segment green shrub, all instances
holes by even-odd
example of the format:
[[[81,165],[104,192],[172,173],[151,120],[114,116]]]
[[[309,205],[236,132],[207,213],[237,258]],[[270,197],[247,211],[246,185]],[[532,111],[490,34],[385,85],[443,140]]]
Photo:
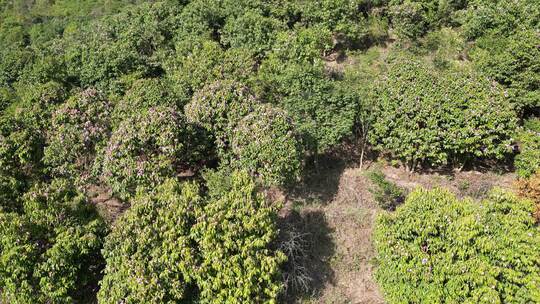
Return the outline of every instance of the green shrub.
[[[89,177],[96,151],[109,136],[110,128],[110,117],[111,107],[107,99],[99,92],[93,89],[87,89],[73,97],[59,107],[52,115],[51,126],[47,136],[47,145],[44,150],[44,163],[49,166],[51,175],[57,177],[71,178],[79,184],[86,182]]]
[[[526,28],[531,29],[538,28],[540,17],[540,7],[536,0],[523,0],[519,1],[505,0],[468,0],[468,7],[462,15],[460,19],[464,34],[468,39],[473,40],[482,36],[492,34],[501,37],[506,37],[516,30]]]
[[[328,78],[320,61],[316,65],[304,62],[300,63],[285,61],[277,57],[270,56],[267,60],[262,63],[258,77],[264,88],[268,90],[266,100],[273,102],[290,114],[298,129],[308,150],[313,153],[324,153],[345,139],[351,137],[358,103],[355,93],[343,88],[340,83]]]
[[[133,201],[131,208],[117,220],[111,233],[107,236],[103,252],[107,263],[98,296],[100,303],[180,303],[193,297],[194,277],[197,272],[197,266],[198,260],[196,244],[190,235],[191,228],[195,221],[195,210],[202,203],[198,187],[194,184],[188,183],[181,185],[170,178],[150,193],[139,192]]]
[[[396,35],[401,39],[416,39],[424,35],[428,28],[426,17],[424,14],[422,3],[408,1],[403,3],[394,5],[390,7],[390,15],[392,23],[392,28]]]
[[[141,110],[159,106],[163,106],[175,108],[180,106],[178,101],[171,92],[171,88],[163,80],[156,78],[149,79],[142,79],[135,81],[125,94],[117,103],[112,114],[112,119],[115,126],[121,123],[121,121]]]
[[[205,197],[200,197],[198,187],[191,183],[180,184],[171,178],[150,192],[138,192],[133,201],[132,207],[116,222],[112,232],[106,239],[103,252],[107,263],[98,298],[103,303],[135,302],[156,303],[188,302],[207,303],[276,303],[277,295],[281,288],[279,268],[285,257],[282,252],[270,248],[277,236],[276,219],[279,205],[265,200],[255,189],[255,184],[246,172],[209,172],[205,174],[207,193]]]
[[[207,84],[220,80],[227,79],[233,79],[240,82],[245,82],[255,70],[255,62],[248,49],[240,48],[232,48],[225,50],[221,47],[219,43],[211,40],[203,39],[201,42],[200,39],[191,42],[195,45],[189,47],[188,51],[177,50],[177,57],[166,62],[166,68],[168,72],[168,78],[172,84],[175,94],[185,103],[189,102],[195,93],[200,90]],[[180,44],[177,48],[182,48]]]
[[[529,29],[527,30],[518,30],[512,35],[502,36],[499,34],[494,34],[479,38],[470,54],[471,59],[478,69],[504,86],[505,86],[510,99],[515,105],[517,109],[521,112],[525,109],[540,107],[540,50],[538,47],[538,42],[540,35],[536,29]]]
[[[382,209],[389,210],[393,210],[404,201],[405,197],[405,190],[401,188],[394,183],[386,179],[384,174],[380,171],[375,170],[368,173],[369,180],[373,183],[374,187],[369,189],[373,195],[375,200]]]
[[[387,303],[534,303],[540,301],[540,261],[538,253],[540,249],[540,233],[531,215],[534,207],[531,201],[521,200],[508,193],[498,190],[491,193],[488,199],[479,203],[468,199],[460,201],[448,191],[437,189],[431,191],[419,189],[410,194],[404,204],[394,213],[383,213],[377,220],[375,231],[375,244],[378,252],[376,278],[382,288]]]
[[[367,32],[363,22],[366,11],[365,4],[362,0],[316,0],[314,1],[298,1],[298,10],[302,15],[301,25],[310,26],[315,26],[331,32],[335,37],[339,37],[344,42],[349,45],[359,42],[366,36]]]
[[[540,119],[531,119],[526,121],[525,125],[517,134],[517,139],[520,149],[520,153],[515,157],[514,164],[518,175],[523,178],[528,178],[538,170],[540,169],[540,129],[537,125],[540,121]]]
[[[302,148],[292,120],[285,111],[265,104],[255,107],[254,111],[243,118],[233,132],[232,137],[230,165],[235,168],[240,168],[261,179],[264,184],[281,186],[294,181],[299,177],[302,159]]]
[[[24,208],[20,213],[0,211],[0,287],[2,291],[0,302],[9,303],[74,303],[92,297],[90,291],[97,285],[104,262],[100,252],[106,230],[105,225],[97,216],[82,194],[76,192],[70,184],[62,180],[55,180],[49,185],[39,185],[26,194],[24,200]]]
[[[152,188],[162,183],[166,178],[177,176],[180,170],[194,165],[200,159],[206,143],[196,128],[186,122],[185,117],[172,108],[164,107],[154,107],[131,116],[124,120],[112,134],[106,147],[101,152],[101,156],[97,159],[95,170],[102,179],[120,198],[125,199],[129,198],[139,186]]]
[[[451,25],[460,10],[466,8],[468,0],[446,0],[442,1],[436,0],[389,0],[389,12],[394,30],[399,38],[411,39],[415,39],[420,37],[429,31],[445,25]]]
[[[472,72],[456,70],[450,70],[441,75],[421,61],[408,59],[396,59],[389,67],[389,72],[381,78],[372,93],[375,120],[371,140],[375,149],[402,161],[412,170],[422,164],[434,166],[449,164],[461,166],[467,162],[482,159],[501,159],[510,151],[508,147],[511,142],[511,136],[516,127],[515,112],[501,90],[483,77]]]
[[[247,10],[242,14],[235,17],[229,17],[224,25],[221,36],[221,40],[222,44],[227,45],[233,48],[243,48],[255,55],[262,55],[272,47],[277,31],[285,27],[279,20],[269,17],[263,16],[259,10]]]
[[[229,80],[219,80],[205,86],[194,95],[192,100],[185,108],[185,113],[189,122],[194,123],[202,127],[208,131],[215,137],[215,142],[218,150],[221,154],[228,148],[231,134],[238,123],[244,116],[253,111],[254,106],[260,102],[252,95],[248,88],[237,82]]]
[[[277,204],[265,201],[262,195],[256,192],[255,185],[246,172],[233,172],[232,175],[223,176],[211,174],[206,178],[217,177],[219,181],[208,181],[209,185],[219,185],[219,189],[211,190],[212,197],[198,214],[198,220],[192,231],[198,242],[202,260],[197,272],[197,280],[200,292],[200,303],[276,303],[281,287],[280,265],[286,258],[282,252],[270,249],[271,244],[277,237],[276,219],[279,208]]]

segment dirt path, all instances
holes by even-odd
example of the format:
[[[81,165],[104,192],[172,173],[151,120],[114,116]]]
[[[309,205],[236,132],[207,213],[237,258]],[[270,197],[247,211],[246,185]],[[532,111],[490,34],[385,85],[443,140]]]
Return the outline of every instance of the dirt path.
[[[353,168],[345,168],[343,164],[337,162],[329,163],[320,172],[313,174],[305,188],[300,192],[295,194],[293,199],[297,201],[296,208],[303,218],[316,218],[316,221],[305,221],[312,226],[307,229],[313,236],[313,250],[311,263],[315,266],[315,287],[310,296],[297,299],[297,303],[369,304],[384,303],[377,286],[373,279],[373,264],[374,250],[371,237],[373,225],[378,210],[368,190],[369,183],[360,170]]]

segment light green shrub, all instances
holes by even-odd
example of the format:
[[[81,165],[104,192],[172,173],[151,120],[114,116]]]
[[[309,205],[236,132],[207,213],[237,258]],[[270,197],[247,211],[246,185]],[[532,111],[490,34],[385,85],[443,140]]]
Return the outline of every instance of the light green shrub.
[[[277,298],[281,288],[280,264],[286,259],[283,252],[272,250],[270,246],[277,236],[276,219],[279,205],[265,200],[262,195],[257,193],[255,184],[246,172],[234,172],[228,176],[209,174],[207,178],[219,178],[208,183],[219,187],[211,191],[211,198],[198,214],[198,219],[193,232],[198,242],[202,261],[197,272],[197,280],[200,291],[200,303],[277,303]]]
[[[243,118],[233,132],[232,137],[230,165],[235,168],[240,168],[261,179],[264,184],[282,186],[294,181],[299,178],[302,162],[302,148],[299,136],[292,120],[286,112],[270,105],[265,104],[255,107],[254,111]]]
[[[195,210],[202,202],[197,185],[189,183],[182,184],[170,179],[152,191],[147,193],[141,192],[133,199],[131,208],[117,220],[111,233],[107,236],[103,252],[107,262],[98,297],[100,303],[175,303],[187,302],[196,295],[192,294],[194,278],[197,272],[198,252],[196,245],[190,235],[191,228],[195,221]]]
[[[540,301],[540,233],[531,215],[534,209],[532,202],[518,199],[511,194],[499,190],[493,191],[486,200],[478,203],[469,199],[459,200],[448,191],[437,189],[431,191],[419,189],[409,195],[405,203],[393,213],[384,213],[378,217],[375,229],[375,244],[378,252],[376,278],[382,288],[386,301],[390,303],[532,303]]]

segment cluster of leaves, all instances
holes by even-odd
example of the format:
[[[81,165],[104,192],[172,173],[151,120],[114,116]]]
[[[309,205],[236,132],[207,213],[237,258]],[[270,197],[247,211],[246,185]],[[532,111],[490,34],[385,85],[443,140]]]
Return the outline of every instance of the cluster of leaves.
[[[479,203],[468,199],[459,200],[448,191],[437,189],[428,191],[420,189],[410,194],[404,204],[394,213],[381,214],[377,221],[375,231],[375,242],[378,252],[378,266],[376,277],[389,303],[416,302],[426,302],[523,303],[540,301],[540,260],[537,253],[540,248],[540,233],[531,216],[534,207],[531,201],[518,199],[514,196],[497,189],[485,200]]]
[[[107,231],[104,224],[97,216],[82,194],[77,192],[67,180],[55,180],[48,184],[38,185],[25,194],[20,211],[12,212],[0,209],[0,287],[2,291],[0,301],[8,303],[28,303],[32,302],[71,303],[91,297],[97,285],[104,262],[99,252]]]
[[[459,71],[448,71],[444,74],[437,73],[424,62],[408,58],[398,57],[390,66],[388,72],[379,80],[379,84],[372,93],[376,120],[373,124],[371,138],[374,148],[401,160],[412,169],[423,164],[438,166],[446,164],[461,165],[472,159],[492,158],[501,159],[509,151],[508,147],[517,122],[515,112],[501,90],[487,79],[473,72]]]
[[[397,185],[391,181],[387,180],[383,172],[379,170],[373,170],[368,173],[368,177],[374,186],[370,191],[373,195],[375,200],[379,205],[382,209],[389,210],[393,210],[399,205],[403,203],[405,198],[405,190]]]
[[[118,221],[111,234],[107,237],[104,252],[107,263],[98,298],[103,303],[122,302],[128,303],[142,301],[152,303],[191,301],[202,303],[274,303],[281,289],[280,265],[285,259],[283,253],[271,249],[270,246],[277,236],[276,218],[279,205],[268,203],[256,190],[255,184],[246,172],[235,171],[231,175],[213,171],[206,174],[208,194],[202,197],[197,186],[191,183],[180,184],[176,181],[169,180],[149,193],[140,192],[133,201],[133,205]]]
[[[133,195],[138,187],[152,188],[164,182],[167,178],[176,176],[180,169],[189,167],[202,159],[205,149],[205,142],[201,140],[200,130],[188,123],[183,115],[174,109],[169,107],[160,106],[144,110],[123,120],[118,127],[112,133],[108,142],[99,155],[100,161],[96,163],[94,170],[109,187],[122,199],[126,199]]]
[[[105,96],[93,89],[87,89],[71,98],[60,106],[52,115],[50,130],[47,136],[47,145],[44,150],[44,156],[43,160],[50,170],[52,175],[56,177],[72,178],[80,184],[87,182],[97,149],[109,135],[110,129],[110,117],[111,107]]]
[[[526,122],[521,130],[517,134],[517,139],[520,149],[520,154],[515,157],[514,165],[515,165],[517,174],[523,178],[528,178],[538,170],[540,169],[540,119],[531,119]]]

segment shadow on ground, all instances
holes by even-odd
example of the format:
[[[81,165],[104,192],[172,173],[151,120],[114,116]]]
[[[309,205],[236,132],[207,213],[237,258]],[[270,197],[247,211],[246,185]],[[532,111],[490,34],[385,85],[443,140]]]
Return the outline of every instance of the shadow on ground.
[[[330,262],[335,253],[335,245],[331,235],[333,231],[329,226],[324,213],[319,210],[306,210],[300,213],[294,210],[290,210],[285,216],[281,217],[279,222],[280,230],[280,239],[279,246],[282,251],[288,256],[288,260],[284,266],[283,271],[285,286],[285,291],[283,297],[283,303],[293,303],[302,298],[319,294],[327,283],[334,284],[334,272],[331,267]]]
[[[299,201],[305,204],[325,204],[333,200],[338,191],[339,187],[340,178],[347,165],[345,161],[337,156],[329,155],[323,155],[325,156],[320,156],[314,161],[308,165],[304,172],[302,180],[295,188],[291,190],[289,194],[295,201]]]

